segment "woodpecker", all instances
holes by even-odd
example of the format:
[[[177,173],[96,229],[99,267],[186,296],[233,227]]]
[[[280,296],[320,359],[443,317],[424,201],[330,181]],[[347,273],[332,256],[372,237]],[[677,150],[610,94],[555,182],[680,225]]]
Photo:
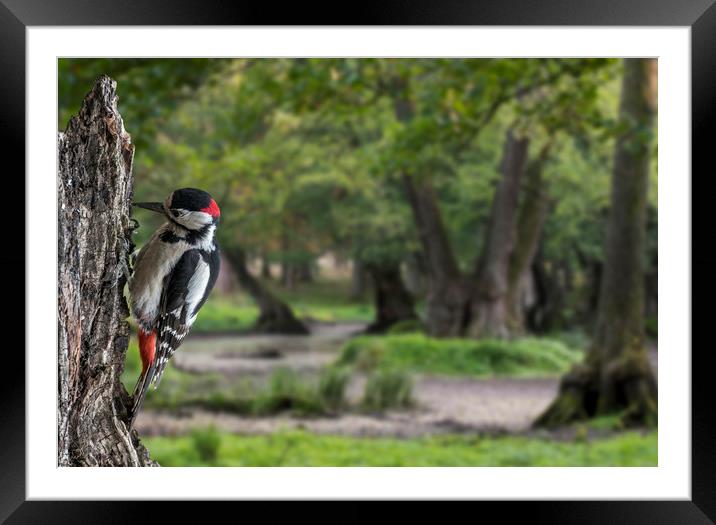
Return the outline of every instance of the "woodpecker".
[[[138,325],[139,350],[142,363],[142,372],[133,391],[133,405],[129,418],[130,428],[140,409],[149,388],[153,381],[155,390],[159,384],[166,365],[189,331],[215,283],[219,272],[220,262],[219,249],[214,236],[220,219],[220,210],[216,202],[207,192],[192,188],[174,190],[163,202],[150,202],[134,203],[135,206],[163,214],[167,220],[152,236],[137,254],[129,284],[129,290],[132,314]]]

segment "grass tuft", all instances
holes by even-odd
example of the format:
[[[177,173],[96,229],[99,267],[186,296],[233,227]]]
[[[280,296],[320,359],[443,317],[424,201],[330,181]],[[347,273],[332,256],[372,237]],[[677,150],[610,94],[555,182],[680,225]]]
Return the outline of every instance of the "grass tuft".
[[[364,396],[361,404],[364,409],[371,411],[382,411],[391,408],[405,408],[412,405],[412,399],[413,383],[411,378],[406,372],[399,370],[386,370],[380,369],[373,372],[368,378],[365,387]]]
[[[202,463],[213,464],[218,459],[222,436],[212,425],[208,427],[194,430],[191,434],[191,440],[193,447]]]
[[[318,397],[325,408],[330,411],[336,411],[345,406],[346,402],[345,398],[346,390],[351,374],[349,369],[340,367],[327,367],[321,374],[318,380],[317,393]]]
[[[253,410],[256,415],[263,415],[289,411],[299,415],[320,414],[323,410],[315,389],[309,384],[302,380],[296,371],[286,368],[280,368],[274,372],[270,379],[268,389],[258,394],[253,403]]]

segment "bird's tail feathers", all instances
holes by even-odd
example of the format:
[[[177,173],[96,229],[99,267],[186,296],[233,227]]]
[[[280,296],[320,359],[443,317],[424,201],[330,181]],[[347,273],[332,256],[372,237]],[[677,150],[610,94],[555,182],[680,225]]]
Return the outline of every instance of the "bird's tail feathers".
[[[129,417],[129,427],[132,427],[135,419],[141,409],[142,406],[149,388],[155,375],[156,369],[156,360],[150,366],[143,371],[138,380],[133,392],[133,405]]]
[[[162,359],[154,375],[153,379],[154,385],[154,389],[156,390],[160,383],[163,376],[164,371],[169,360]]]

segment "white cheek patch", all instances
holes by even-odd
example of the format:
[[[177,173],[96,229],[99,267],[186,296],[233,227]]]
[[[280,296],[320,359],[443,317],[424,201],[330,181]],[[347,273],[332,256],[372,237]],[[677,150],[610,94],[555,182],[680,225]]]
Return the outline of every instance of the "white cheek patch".
[[[174,216],[176,222],[192,230],[199,230],[213,222],[213,217],[209,214],[204,212],[198,211],[178,210],[179,214]]]

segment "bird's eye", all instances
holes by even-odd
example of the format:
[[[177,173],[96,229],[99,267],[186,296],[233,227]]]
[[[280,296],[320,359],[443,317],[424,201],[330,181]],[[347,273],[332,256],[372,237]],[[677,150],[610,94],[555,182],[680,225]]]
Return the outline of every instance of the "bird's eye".
[[[172,209],[171,212],[174,217],[179,217],[180,215],[180,211],[175,209]]]

